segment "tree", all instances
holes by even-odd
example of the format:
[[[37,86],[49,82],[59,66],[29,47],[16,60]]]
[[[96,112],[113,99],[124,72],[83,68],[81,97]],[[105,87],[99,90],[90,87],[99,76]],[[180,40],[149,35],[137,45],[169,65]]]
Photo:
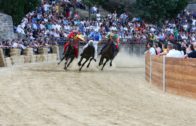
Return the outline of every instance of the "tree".
[[[188,3],[188,0],[137,0],[136,3],[136,7],[139,13],[141,13],[138,15],[150,22],[157,23],[162,23],[164,20],[169,19],[176,17],[176,16],[179,12],[185,8]]]
[[[12,16],[14,24],[15,25],[19,24],[21,21],[21,20],[25,15],[26,14],[34,9],[35,9],[36,5],[37,7],[39,3],[39,0],[0,0],[0,11],[7,14]]]

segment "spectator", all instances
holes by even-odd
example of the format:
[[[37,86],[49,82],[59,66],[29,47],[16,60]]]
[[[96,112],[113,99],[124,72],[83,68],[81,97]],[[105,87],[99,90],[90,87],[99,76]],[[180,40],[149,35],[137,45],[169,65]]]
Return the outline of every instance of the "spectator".
[[[194,50],[190,53],[188,54],[188,58],[196,58],[196,42],[192,45],[194,46]]]
[[[148,43],[147,48],[148,46],[150,55],[156,55],[156,51],[155,48],[154,48],[152,43]]]
[[[168,52],[166,56],[167,57],[179,58],[183,58],[184,56],[181,51],[177,50],[177,46],[174,47],[174,45],[170,43],[168,45]]]
[[[160,43],[156,43],[155,46],[156,51],[157,55],[160,55],[162,52],[162,48]]]

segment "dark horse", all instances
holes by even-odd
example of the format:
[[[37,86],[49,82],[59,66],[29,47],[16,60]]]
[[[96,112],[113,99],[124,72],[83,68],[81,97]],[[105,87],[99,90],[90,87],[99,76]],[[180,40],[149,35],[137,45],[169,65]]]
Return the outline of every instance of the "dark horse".
[[[112,66],[112,62],[115,57],[118,53],[118,51],[113,43],[113,41],[112,43],[109,39],[108,41],[108,44],[106,46],[103,50],[101,54],[100,63],[99,61],[99,66],[103,65],[101,70],[103,70],[103,69],[109,60],[110,60],[110,66]],[[106,59],[105,63],[104,60],[104,59]]]
[[[74,53],[74,47],[70,44],[65,51],[63,58],[61,60],[58,64],[59,65],[65,58],[65,64],[64,69],[66,70],[70,65],[73,61],[75,56]]]
[[[81,66],[79,70],[80,71],[81,71],[84,65],[89,61],[88,65],[87,66],[88,69],[92,60],[94,60],[96,63],[96,59],[94,59],[95,49],[93,45],[88,45],[84,50],[82,54],[81,53],[81,58],[79,62],[78,63],[79,66]],[[85,58],[87,60],[82,64],[81,64],[83,59]]]

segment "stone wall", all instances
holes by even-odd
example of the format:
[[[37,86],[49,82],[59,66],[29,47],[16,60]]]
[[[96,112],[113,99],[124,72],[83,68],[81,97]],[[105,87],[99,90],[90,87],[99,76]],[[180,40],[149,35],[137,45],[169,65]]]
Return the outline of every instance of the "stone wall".
[[[15,37],[13,29],[13,24],[12,17],[8,15],[1,13],[0,14],[0,40],[11,39],[13,39]]]

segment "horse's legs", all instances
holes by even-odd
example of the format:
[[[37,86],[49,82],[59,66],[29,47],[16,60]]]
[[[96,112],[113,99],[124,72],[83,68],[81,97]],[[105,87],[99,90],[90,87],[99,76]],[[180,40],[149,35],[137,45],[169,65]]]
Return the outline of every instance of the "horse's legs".
[[[97,59],[98,53],[97,49],[98,51],[98,44],[95,44],[94,47],[95,50],[94,55],[94,59]]]
[[[64,68],[65,71],[67,68],[67,63],[68,59],[65,59]]]
[[[104,62],[103,66],[101,70],[103,70],[103,69],[108,61],[110,60],[108,59],[106,59],[105,64]]]
[[[81,57],[80,61],[78,63],[79,66],[81,66],[81,63],[83,59],[83,57]]]
[[[68,68],[73,61],[74,59],[74,57],[75,56],[71,57],[70,61],[67,66]]]
[[[91,61],[95,58],[91,58],[87,66],[87,68],[89,68]]]
[[[118,50],[115,51],[110,63],[110,67],[112,67],[112,63],[114,59],[117,55],[118,54]]]
[[[59,66],[60,64],[63,60],[64,60],[65,56],[63,56],[63,57],[58,64]]]
[[[102,56],[99,63],[99,65],[100,67],[103,63],[104,58]]]
[[[112,67],[112,64],[113,60],[111,60],[110,63],[110,67]]]
[[[114,53],[113,58],[114,59],[117,55],[119,51],[117,49]]]
[[[79,70],[80,71],[81,71],[83,67],[89,59],[90,58],[86,59],[86,60],[82,65]]]

